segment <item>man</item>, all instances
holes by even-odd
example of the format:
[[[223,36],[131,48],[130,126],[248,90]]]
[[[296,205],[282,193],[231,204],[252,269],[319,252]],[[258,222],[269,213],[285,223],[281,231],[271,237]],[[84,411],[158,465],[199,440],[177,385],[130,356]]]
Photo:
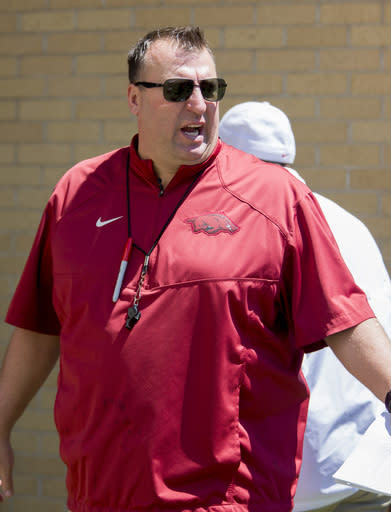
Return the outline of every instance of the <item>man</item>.
[[[68,508],[73,512],[195,511],[199,512],[290,511],[299,463],[307,406],[307,388],[299,372],[303,351],[324,346],[325,340],[382,400],[391,388],[391,348],[363,294],[353,282],[308,187],[279,170],[271,180],[266,166],[255,159],[218,141],[219,101],[224,95],[225,81],[218,78],[212,53],[198,28],[159,29],[145,36],[129,53],[128,107],[138,120],[138,134],[129,146],[78,164],[61,179],[45,210],[39,232],[6,318],[17,327],[11,340],[0,380],[0,453],[10,454],[9,433],[13,424],[56,360],[60,345],[60,369],[55,418],[60,437],[60,453],[67,466]],[[9,455],[2,455],[0,466],[4,491],[12,492]]]
[[[391,497],[374,494],[336,483],[332,476],[350,453],[379,411],[383,409],[383,404],[342,366],[331,350],[325,349],[305,355],[302,369],[311,391],[304,445],[302,466],[295,498],[295,512],[318,510],[340,512],[348,510],[367,510],[373,512],[387,509],[391,501]],[[391,282],[383,261],[381,253],[367,227],[357,218],[326,197],[315,193],[317,199],[336,240],[342,255],[356,282],[364,291],[373,310],[389,337],[391,334]],[[281,110],[267,102],[245,102],[236,105],[227,111],[220,122],[220,136],[223,141],[264,160],[280,163],[292,174],[303,181],[296,171],[288,166],[295,161],[296,148],[295,139],[289,119]]]

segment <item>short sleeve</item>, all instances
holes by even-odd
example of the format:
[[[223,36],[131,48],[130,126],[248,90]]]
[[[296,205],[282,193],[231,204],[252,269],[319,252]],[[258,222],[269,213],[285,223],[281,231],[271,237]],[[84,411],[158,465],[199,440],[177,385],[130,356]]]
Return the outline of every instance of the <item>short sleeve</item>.
[[[306,351],[311,351],[324,346],[324,337],[357,325],[367,319],[375,316],[369,305],[365,294],[356,284],[341,255],[334,237],[315,197],[309,192],[296,206],[283,274],[284,286],[287,291],[285,295],[286,308],[295,345]]]
[[[51,221],[51,208],[49,203],[45,209],[32,247],[6,316],[6,321],[12,325],[44,334],[59,335],[61,328],[58,318],[53,306],[52,299],[53,282],[52,269],[52,261],[50,243]]]

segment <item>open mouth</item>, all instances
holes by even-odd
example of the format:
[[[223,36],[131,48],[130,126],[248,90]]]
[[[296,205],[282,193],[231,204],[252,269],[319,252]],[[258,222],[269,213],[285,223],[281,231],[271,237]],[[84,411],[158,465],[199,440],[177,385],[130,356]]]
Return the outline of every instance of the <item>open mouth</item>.
[[[194,138],[195,138],[202,134],[203,130],[203,125],[201,124],[190,124],[181,128],[182,133],[189,137]]]

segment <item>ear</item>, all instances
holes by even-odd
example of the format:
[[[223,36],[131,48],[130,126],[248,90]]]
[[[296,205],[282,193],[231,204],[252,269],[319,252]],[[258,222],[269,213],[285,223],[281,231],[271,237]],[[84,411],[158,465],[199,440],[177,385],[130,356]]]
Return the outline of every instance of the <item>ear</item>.
[[[131,113],[137,116],[139,111],[139,107],[140,97],[139,99],[140,92],[138,87],[131,83],[128,86],[127,97],[128,95],[128,105]]]

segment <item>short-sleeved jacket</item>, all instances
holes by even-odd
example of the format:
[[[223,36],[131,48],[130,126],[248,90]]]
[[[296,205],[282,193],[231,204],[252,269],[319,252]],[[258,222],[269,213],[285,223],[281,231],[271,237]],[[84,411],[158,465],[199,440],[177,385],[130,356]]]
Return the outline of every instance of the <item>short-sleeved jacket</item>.
[[[60,370],[55,408],[61,455],[67,466],[68,508],[74,512],[146,512],[167,511],[284,512],[290,510],[300,462],[309,391],[300,371],[303,353],[322,346],[324,336],[340,331],[373,316],[364,294],[353,282],[317,203],[308,188],[280,167],[262,162],[218,141],[214,154],[203,164],[181,167],[162,195],[151,162],[137,157],[136,137],[131,146],[77,164],[59,182],[47,205],[34,245],[8,312],[7,322],[38,332],[61,335]],[[141,317],[131,332],[125,326],[126,312],[134,296],[144,257],[196,175],[201,172],[192,189],[171,220],[151,254],[139,306]],[[119,300],[113,304],[112,297],[127,233],[126,169],[128,157],[130,164],[129,178],[131,235],[137,248],[133,248]]]

